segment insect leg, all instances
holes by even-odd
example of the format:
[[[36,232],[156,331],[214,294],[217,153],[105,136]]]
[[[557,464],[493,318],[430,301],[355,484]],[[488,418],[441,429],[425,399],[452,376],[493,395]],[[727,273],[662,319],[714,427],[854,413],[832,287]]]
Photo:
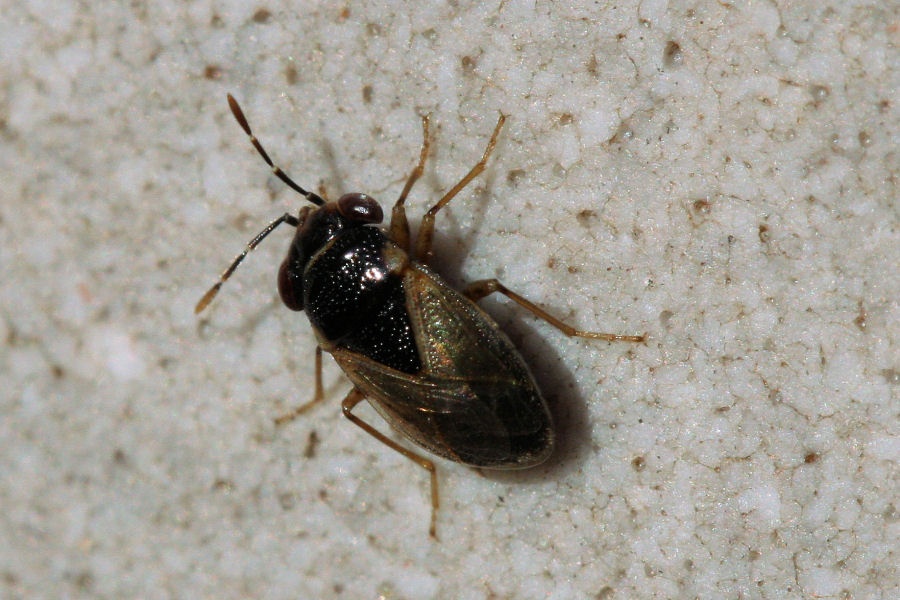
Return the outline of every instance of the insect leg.
[[[381,442],[414,462],[423,468],[429,471],[431,479],[432,516],[429,531],[431,537],[436,538],[436,516],[439,505],[438,486],[436,470],[433,462],[403,447],[383,434],[351,412],[354,407],[366,397],[354,387],[348,394],[342,402],[342,410],[344,415],[354,423]]]
[[[322,348],[317,346],[315,352],[315,390],[312,400],[298,407],[289,413],[280,416],[274,419],[275,425],[280,426],[293,420],[323,400],[324,396],[322,381]]]
[[[472,282],[466,288],[463,294],[474,302],[490,294],[498,292],[503,294],[538,317],[546,321],[570,337],[578,337],[611,341],[619,341],[642,342],[646,339],[645,335],[636,336],[611,334],[578,330],[551,315],[536,305],[507,288],[495,278]]]
[[[422,115],[424,137],[418,164],[410,174],[400,196],[393,207],[390,225],[389,235],[391,239],[407,252],[410,250],[410,235],[408,222],[405,211],[405,201],[414,183],[421,177],[430,145],[429,136],[429,115]]]
[[[501,113],[496,126],[481,160],[452,188],[426,213],[422,220],[416,242],[416,250],[415,255],[416,259],[428,265],[432,254],[432,243],[436,213],[447,204],[468,184],[485,169],[486,163],[495,146],[501,128],[507,117]]]
[[[247,255],[252,250],[270,233],[278,226],[283,223],[287,223],[292,226],[297,227],[300,223],[299,219],[287,213],[268,224],[260,233],[255,236],[240,254],[236,257],[232,263],[223,273],[220,277],[219,281],[210,288],[199,301],[195,307],[195,313],[200,313],[212,300],[216,295],[223,284],[224,284]]]

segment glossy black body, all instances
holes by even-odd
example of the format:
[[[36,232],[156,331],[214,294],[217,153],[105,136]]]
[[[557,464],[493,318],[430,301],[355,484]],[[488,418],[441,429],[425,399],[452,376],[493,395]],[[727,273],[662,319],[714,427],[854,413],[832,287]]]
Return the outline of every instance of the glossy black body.
[[[403,252],[388,239],[382,230],[368,223],[360,223],[341,215],[337,205],[328,204],[307,212],[304,222],[297,230],[279,274],[279,290],[286,305],[296,310],[305,310],[325,349],[340,348],[359,353],[387,366],[408,374],[417,374],[421,368],[410,319],[407,312],[402,280],[402,270],[390,265],[386,253],[396,255]],[[298,304],[295,298],[302,298],[302,303]]]
[[[279,273],[279,291],[287,307],[306,312],[321,347],[332,355],[357,388],[395,429],[417,444],[438,455],[473,466],[504,469],[530,467],[547,459],[555,441],[550,413],[523,359],[494,321],[467,298],[451,288],[426,266],[411,261],[406,251],[375,225],[381,209],[371,211],[363,218],[347,208],[345,198],[363,196],[356,193],[318,207],[304,207],[298,216],[299,225]]]

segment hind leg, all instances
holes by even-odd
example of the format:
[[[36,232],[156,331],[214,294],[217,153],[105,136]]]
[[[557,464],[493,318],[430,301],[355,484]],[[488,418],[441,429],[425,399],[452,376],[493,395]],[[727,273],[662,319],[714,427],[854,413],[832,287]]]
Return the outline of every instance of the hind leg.
[[[361,392],[354,388],[345,398],[342,403],[343,414],[354,423],[376,439],[414,462],[429,472],[431,480],[431,490],[432,512],[429,533],[431,537],[436,538],[436,517],[439,506],[438,486],[436,470],[433,462],[409,450],[392,440],[358,417],[351,412],[354,407],[365,398]]]

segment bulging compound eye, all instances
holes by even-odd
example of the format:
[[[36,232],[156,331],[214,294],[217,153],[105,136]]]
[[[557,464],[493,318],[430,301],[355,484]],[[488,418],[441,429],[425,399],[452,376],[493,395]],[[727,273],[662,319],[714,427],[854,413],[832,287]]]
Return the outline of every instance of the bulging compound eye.
[[[338,210],[343,217],[353,222],[366,224],[369,223],[381,223],[383,219],[383,212],[378,202],[368,195],[361,193],[350,193],[342,196],[337,202]]]

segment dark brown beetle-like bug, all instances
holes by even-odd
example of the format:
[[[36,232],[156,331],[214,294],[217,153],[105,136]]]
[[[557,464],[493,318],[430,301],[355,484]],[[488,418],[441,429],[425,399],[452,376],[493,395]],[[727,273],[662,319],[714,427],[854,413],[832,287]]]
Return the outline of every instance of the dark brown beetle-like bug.
[[[462,293],[455,291],[427,266],[431,258],[435,215],[484,169],[506,117],[502,113],[481,160],[424,215],[413,250],[404,203],[413,185],[422,174],[429,147],[429,119],[423,116],[424,141],[418,161],[394,206],[388,231],[376,227],[384,218],[380,204],[364,193],[349,193],[332,202],[302,188],[275,165],[255,136],[234,97],[227,95],[231,112],[275,175],[315,206],[303,206],[296,217],[286,213],[273,221],[248,244],[195,307],[202,312],[247,254],[282,222],[297,228],[278,275],[278,291],[287,308],[306,312],[317,339],[315,393],[311,401],[275,421],[279,424],[289,421],[323,399],[321,368],[322,349],[332,355],[354,386],[341,404],[344,415],[372,436],[431,472],[432,517],[429,533],[434,537],[439,488],[433,462],[396,443],[351,412],[365,398],[401,435],[435,455],[476,467],[494,469],[522,469],[540,464],[552,453],[555,432],[549,409],[519,352],[498,326],[474,301],[498,291],[571,337],[642,342],[645,336],[625,336],[575,330],[493,279],[474,282]]]

